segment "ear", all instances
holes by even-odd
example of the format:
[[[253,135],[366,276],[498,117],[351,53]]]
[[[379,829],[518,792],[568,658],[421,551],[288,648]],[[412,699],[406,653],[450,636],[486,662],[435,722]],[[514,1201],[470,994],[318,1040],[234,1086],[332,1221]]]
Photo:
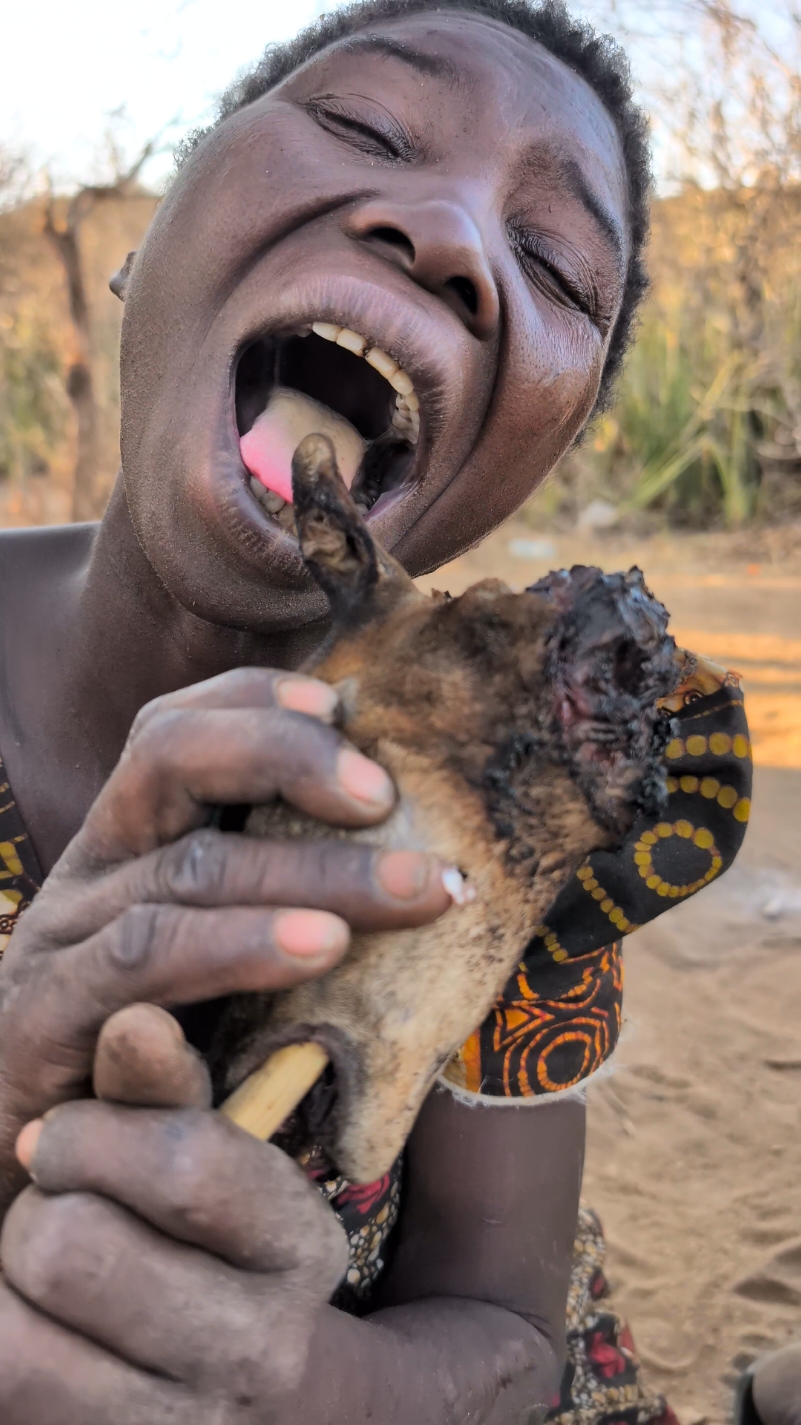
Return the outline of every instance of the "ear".
[[[337,468],[333,445],[326,436],[310,434],[297,446],[292,463],[294,509],[301,552],[309,571],[328,597],[335,623],[352,622],[373,616],[377,605],[407,595],[422,597],[401,565],[375,543]]]
[[[121,301],[125,301],[126,290],[133,264],[137,254],[135,250],[129,252],[122,266],[109,280],[109,288]]]

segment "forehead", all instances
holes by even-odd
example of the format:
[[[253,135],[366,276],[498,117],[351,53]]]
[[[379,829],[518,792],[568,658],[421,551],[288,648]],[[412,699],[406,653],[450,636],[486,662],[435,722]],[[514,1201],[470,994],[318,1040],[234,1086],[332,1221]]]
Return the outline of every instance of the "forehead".
[[[302,72],[304,80],[340,74],[349,81],[357,75],[367,78],[374,65],[385,80],[411,91],[423,106],[434,103],[462,114],[466,122],[465,137],[483,150],[498,144],[530,161],[551,152],[577,163],[590,185],[601,189],[620,214],[626,213],[627,182],[621,147],[613,119],[587,82],[538,42],[501,22],[465,12],[429,12],[373,24],[316,56]],[[400,56],[400,50],[408,52],[408,63]]]

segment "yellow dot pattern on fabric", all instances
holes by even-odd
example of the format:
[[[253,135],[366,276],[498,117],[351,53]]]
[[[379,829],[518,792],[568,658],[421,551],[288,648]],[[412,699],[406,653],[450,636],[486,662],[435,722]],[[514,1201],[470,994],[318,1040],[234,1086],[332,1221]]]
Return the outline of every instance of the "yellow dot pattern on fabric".
[[[749,740],[743,734],[736,734],[733,738],[726,733],[714,732],[708,738],[700,734],[692,734],[685,739],[675,738],[670,741],[665,751],[666,759],[677,760],[685,755],[700,757],[709,752],[716,756],[725,756],[732,752],[737,758],[748,759],[753,755]],[[710,781],[715,779],[704,779]]]
[[[708,743],[710,752],[716,755],[726,755],[731,751],[732,741],[730,736],[721,732],[715,732],[710,735]]]
[[[701,889],[719,874],[723,865],[723,860],[715,844],[712,832],[706,827],[695,828],[687,819],[681,819],[672,824],[660,823],[651,831],[646,831],[634,845],[634,863],[647,888],[662,897],[683,898]],[[710,864],[705,874],[692,882],[681,884],[672,884],[659,873],[653,862],[653,847],[660,841],[669,839],[674,835],[686,840],[691,840],[698,848],[709,852]]]
[[[0,868],[0,880],[16,877],[23,873],[23,866],[14,843],[10,841],[1,841],[0,846],[0,860],[3,864]]]
[[[707,738],[699,734],[692,734],[686,739],[685,744],[686,753],[691,756],[701,756],[706,753],[708,744]]]
[[[594,899],[600,903],[599,909],[607,915],[611,923],[620,934],[627,934],[640,927],[629,921],[624,912],[609,895],[605,888],[600,885],[589,863],[585,863],[577,872],[577,878],[584,888]]]
[[[736,820],[741,823],[748,823],[751,805],[750,798],[740,796],[736,789],[730,785],[722,785],[716,778],[706,777],[700,780],[695,776],[685,775],[678,779],[671,777],[667,778],[667,791],[670,796],[680,790],[688,795],[698,793],[707,800],[714,800],[724,809],[731,810]],[[691,824],[683,820],[671,826],[667,823],[659,823],[654,828],[655,835],[662,838],[675,834],[688,837],[693,833],[685,829]],[[749,755],[749,748],[745,739],[741,738],[746,750],[744,754],[736,755]],[[709,740],[710,748],[714,737],[724,738],[724,734],[714,734]],[[638,861],[635,854],[635,865],[645,864]],[[732,739],[728,739],[734,751]],[[703,844],[696,840],[697,845]]]
[[[542,924],[535,929],[535,935],[542,939],[547,949],[556,963],[560,963],[568,959],[568,953],[560,944],[558,938],[548,925]]]

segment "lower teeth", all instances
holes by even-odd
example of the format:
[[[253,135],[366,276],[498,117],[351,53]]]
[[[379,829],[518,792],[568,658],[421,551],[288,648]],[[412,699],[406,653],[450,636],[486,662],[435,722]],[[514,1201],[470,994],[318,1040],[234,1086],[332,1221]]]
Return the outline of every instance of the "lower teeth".
[[[275,517],[282,529],[286,532],[295,535],[297,531],[293,507],[285,502],[282,508]]]
[[[270,513],[276,515],[284,508],[287,503],[281,496],[270,490],[252,476],[250,480],[251,491],[266,510]]]
[[[279,525],[287,532],[295,533],[296,529],[293,507],[278,494],[268,489],[252,476],[249,483],[252,494],[264,510],[274,518]]]

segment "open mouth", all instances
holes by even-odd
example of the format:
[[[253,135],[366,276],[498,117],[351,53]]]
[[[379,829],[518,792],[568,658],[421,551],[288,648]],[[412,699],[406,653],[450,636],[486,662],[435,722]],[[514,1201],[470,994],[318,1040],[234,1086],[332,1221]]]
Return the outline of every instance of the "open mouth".
[[[355,331],[325,322],[315,322],[286,333],[259,338],[242,351],[236,368],[235,401],[240,450],[251,494],[268,517],[287,533],[294,534],[291,476],[291,458],[302,438],[311,433],[327,435],[334,445],[340,471],[357,504],[368,514],[378,509],[410,482],[420,430],[419,400],[410,377],[389,354]]]
[[[270,1140],[308,1170],[324,1172],[335,1169],[333,1146],[335,1135],[339,1090],[336,1069],[330,1062],[320,1077]]]

